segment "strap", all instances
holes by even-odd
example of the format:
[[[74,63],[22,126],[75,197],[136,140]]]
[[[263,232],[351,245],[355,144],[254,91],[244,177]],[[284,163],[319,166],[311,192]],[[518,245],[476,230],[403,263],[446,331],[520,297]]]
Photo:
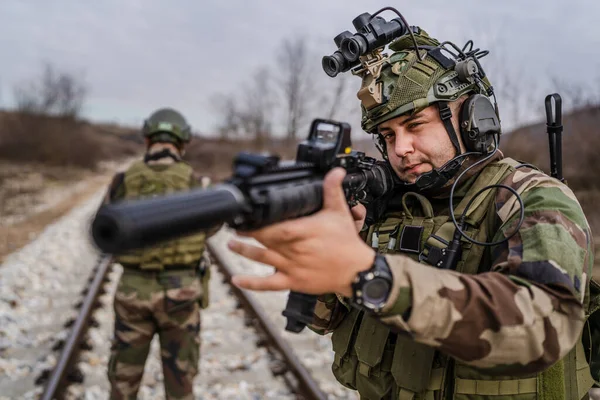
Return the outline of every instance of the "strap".
[[[445,375],[444,376],[446,368],[435,368],[431,370],[431,375],[429,384],[427,388],[428,391],[437,391],[442,389]]]
[[[180,157],[174,154],[168,149],[164,149],[160,151],[153,153],[147,153],[144,157],[144,162],[153,161],[168,157],[172,158],[175,162],[179,162],[180,161]]]
[[[413,216],[406,202],[408,198],[412,197],[416,199],[420,203],[424,218],[433,218],[434,216],[433,208],[431,204],[428,199],[424,196],[420,194],[413,192],[406,192],[402,197],[401,201],[404,212],[410,217]]]
[[[459,155],[461,154],[461,151],[457,135],[452,123],[451,119],[452,115],[452,112],[448,105],[448,103],[443,101],[437,102],[439,111],[440,117],[443,123],[453,145],[456,150],[456,154]]]
[[[487,166],[481,172],[472,186],[456,208],[455,213],[456,216],[463,214],[467,205],[478,191],[487,186],[497,184],[503,180],[512,166],[507,162],[500,161]],[[488,206],[493,199],[497,188],[491,188],[483,192],[473,201],[466,213],[466,219],[468,223],[474,226],[478,226],[484,218],[489,208]]]
[[[363,312],[353,308],[347,316],[343,319],[341,323],[334,331],[332,335],[332,347],[335,354],[334,363],[338,367],[342,365],[343,358],[349,351],[353,335],[357,325],[357,322],[362,318]]]
[[[537,378],[534,378],[507,380],[475,380],[456,378],[455,385],[455,394],[484,395],[512,395],[532,393],[537,393]]]
[[[407,390],[403,388],[400,388],[400,391],[398,396],[398,400],[413,400],[415,396],[415,393],[411,391]]]

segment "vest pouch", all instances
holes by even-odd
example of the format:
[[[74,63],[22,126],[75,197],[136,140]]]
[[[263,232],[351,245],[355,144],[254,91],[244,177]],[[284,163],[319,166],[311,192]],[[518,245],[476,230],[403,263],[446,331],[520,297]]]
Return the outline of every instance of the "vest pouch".
[[[575,397],[582,398],[594,385],[598,385],[600,370],[600,285],[591,278],[589,288],[589,301],[586,314],[587,318],[583,328],[581,338],[575,346],[562,361],[564,365],[565,375],[565,387],[568,397]]]
[[[373,231],[369,233],[369,239],[368,244],[379,253],[384,254],[389,251],[388,247],[391,241],[394,248],[399,231],[399,227],[402,219],[393,217],[394,218],[388,218],[384,223],[373,225]]]
[[[356,375],[356,387],[361,395],[361,399],[380,399],[385,397],[389,392],[393,384],[393,378],[390,371],[393,358],[393,345],[388,345],[388,338],[391,330],[376,319],[366,314],[361,323],[355,342],[354,347],[358,361],[358,369]]]
[[[420,343],[415,342],[409,335],[399,334],[396,343],[391,373],[398,387],[418,394],[423,393],[429,388],[433,363],[435,352],[433,348]]]
[[[334,353],[334,361],[332,365],[332,371],[335,377],[343,386],[356,390],[356,378],[358,366],[358,360],[353,350],[353,337],[362,317],[363,313],[353,307],[351,310],[334,331],[332,335],[332,346]]]
[[[454,393],[453,400],[538,400],[542,399],[538,395],[538,386],[542,385],[537,374],[531,374],[517,377],[505,376],[493,376],[487,375],[476,369],[468,366],[456,361],[454,364]],[[543,400],[567,400],[560,397],[544,396]]]

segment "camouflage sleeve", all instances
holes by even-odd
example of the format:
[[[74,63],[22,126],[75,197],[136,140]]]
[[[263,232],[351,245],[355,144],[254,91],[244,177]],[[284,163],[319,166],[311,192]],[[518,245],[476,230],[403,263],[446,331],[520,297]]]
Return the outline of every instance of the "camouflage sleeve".
[[[125,197],[125,186],[123,185],[124,177],[124,173],[121,172],[116,174],[113,178],[110,184],[106,194],[103,200],[102,204],[107,204],[115,202],[120,200]]]
[[[468,275],[422,265],[406,257],[390,255],[386,257],[394,276],[394,285],[389,302],[380,315],[381,321],[395,329],[409,332],[415,341],[429,345],[476,368],[484,369],[490,374],[522,374],[542,371],[566,355],[578,340],[584,321],[583,300],[592,265],[591,235],[582,210],[572,192],[558,181],[538,172],[518,169],[503,182],[518,191],[525,206],[525,219],[518,233],[509,240],[508,245],[495,251],[495,259],[490,272]],[[519,202],[504,189],[497,193],[496,209],[502,225],[494,240],[510,235],[518,221]]]
[[[337,327],[349,310],[349,305],[335,294],[326,294],[318,297],[317,303],[315,307],[312,324],[307,325],[308,328],[321,335],[325,335],[332,332]]]

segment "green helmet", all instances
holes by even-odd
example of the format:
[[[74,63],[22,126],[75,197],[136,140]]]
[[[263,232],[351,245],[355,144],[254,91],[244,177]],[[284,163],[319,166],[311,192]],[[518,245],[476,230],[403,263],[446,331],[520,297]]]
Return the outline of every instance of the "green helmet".
[[[191,128],[188,124],[183,116],[177,111],[171,108],[162,108],[152,113],[149,118],[145,120],[142,130],[144,137],[150,138],[151,141],[155,142],[162,141],[160,142],[186,143],[191,140]]]
[[[361,126],[367,133],[375,133],[378,125],[393,118],[406,114],[414,114],[435,103],[453,101],[465,94],[476,93],[489,95],[488,90],[492,87],[486,77],[481,79],[474,77],[480,70],[479,65],[473,57],[457,62],[446,57],[439,48],[440,43],[420,28],[413,36],[420,49],[420,56],[425,58],[421,61],[416,52],[413,40],[410,35],[403,36],[388,45],[393,52],[388,58],[382,57],[373,63],[375,67],[364,74],[361,88],[357,95],[361,102],[362,115]]]

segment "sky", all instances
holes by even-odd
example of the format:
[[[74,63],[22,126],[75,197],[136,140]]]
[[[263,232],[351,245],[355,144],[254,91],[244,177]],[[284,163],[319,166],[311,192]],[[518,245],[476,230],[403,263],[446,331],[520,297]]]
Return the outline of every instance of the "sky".
[[[504,96],[500,108],[505,125],[516,124],[509,119],[535,118],[534,111],[543,104],[543,94],[556,89],[550,82],[552,78],[566,84],[600,92],[600,2],[596,0],[513,0],[493,1],[473,0],[410,2],[339,0],[228,0],[101,0],[1,0],[0,5],[0,107],[13,107],[12,93],[14,86],[38,76],[44,61],[80,76],[89,88],[83,116],[92,120],[138,125],[156,108],[166,106],[178,108],[188,119],[195,130],[205,133],[213,132],[220,118],[213,103],[215,94],[239,94],[253,72],[265,65],[276,75],[278,66],[276,54],[284,39],[304,34],[312,50],[315,74],[320,74],[319,79],[329,79],[320,68],[321,57],[335,51],[333,37],[345,30],[353,30],[351,19],[364,12],[372,13],[385,6],[393,6],[403,13],[409,24],[419,26],[438,39],[455,41],[461,47],[467,39],[474,39],[475,46],[490,50],[492,54],[481,61],[493,83],[496,72],[499,82],[518,93],[521,101]],[[358,121],[356,91],[360,79],[354,78],[352,89],[345,94],[352,123]],[[386,20],[395,16],[385,13]]]

